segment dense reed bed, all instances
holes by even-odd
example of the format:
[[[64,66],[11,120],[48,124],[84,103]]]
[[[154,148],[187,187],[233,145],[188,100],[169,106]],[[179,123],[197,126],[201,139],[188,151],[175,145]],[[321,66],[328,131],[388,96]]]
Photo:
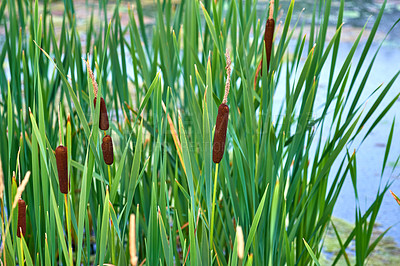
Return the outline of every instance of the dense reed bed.
[[[0,26],[6,40],[0,47],[0,154],[4,184],[0,183],[2,235],[0,259],[6,265],[129,265],[185,264],[196,265],[316,265],[323,254],[324,236],[328,226],[334,226],[330,216],[346,179],[357,180],[356,153],[348,150],[354,139],[366,139],[399,98],[399,91],[392,99],[387,96],[400,71],[371,92],[367,91],[368,77],[373,74],[374,56],[369,62],[366,55],[379,53],[371,48],[386,5],[384,1],[378,15],[370,20],[368,33],[361,30],[343,64],[337,64],[343,26],[344,0],[335,2],[339,7],[334,35],[327,36],[332,0],[315,1],[310,31],[306,31],[293,17],[294,0],[285,11],[278,0],[272,2],[272,10],[266,2],[262,21],[257,20],[256,0],[209,1],[187,0],[175,5],[169,0],[155,2],[156,11],[155,25],[146,27],[141,0],[132,5],[117,0],[113,10],[107,10],[107,0],[99,1],[99,12],[93,13],[84,31],[79,25],[73,0],[65,0],[60,31],[56,31],[50,1],[2,0],[0,4]],[[391,184],[384,175],[395,126],[394,119],[382,165],[382,186],[369,208],[363,213],[357,202],[355,228],[345,237],[337,235],[341,248],[333,255],[332,262],[363,264],[381,239],[371,240],[372,229],[384,195]],[[321,89],[321,71],[328,71],[329,81],[326,89]],[[119,12],[127,7],[129,23],[123,23]],[[355,256],[350,260],[347,248],[355,240]],[[13,205],[21,196],[26,204],[25,217],[21,212],[23,204]],[[276,101],[277,90],[284,90],[284,102]],[[364,95],[372,102],[371,108],[364,110]],[[325,102],[316,104],[317,95],[324,95]],[[355,49],[362,49],[361,57],[355,57]],[[226,49],[231,60],[227,71]],[[256,78],[258,66],[264,71]]]

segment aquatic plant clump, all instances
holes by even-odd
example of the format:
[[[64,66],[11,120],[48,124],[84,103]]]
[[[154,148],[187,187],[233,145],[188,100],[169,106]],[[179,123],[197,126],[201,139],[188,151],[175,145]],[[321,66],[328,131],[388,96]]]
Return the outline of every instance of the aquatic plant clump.
[[[382,184],[370,206],[356,211],[356,218],[350,229],[342,233],[331,216],[348,178],[352,178],[357,196],[357,184],[365,179],[356,170],[359,148],[352,154],[354,143],[361,144],[377,129],[387,128],[388,123],[380,123],[398,103],[400,93],[394,89],[400,70],[392,77],[381,77],[376,88],[368,78],[374,71],[375,54],[386,46],[374,43],[387,2],[383,2],[371,25],[361,28],[352,42],[342,46],[348,3],[344,0],[316,1],[307,15],[297,17],[305,2],[219,0],[215,1],[134,1],[127,6],[124,1],[103,1],[99,4],[82,1],[19,1],[5,0],[0,2],[0,195],[1,228],[0,261],[8,265],[280,265],[317,265],[323,263],[325,249],[330,251],[328,264],[365,264],[382,238],[371,235],[383,199],[391,183],[383,181],[395,149],[389,150],[398,124],[393,121],[380,171]],[[327,249],[330,244],[324,241],[328,231],[339,248]],[[56,12],[60,4],[62,12]]]

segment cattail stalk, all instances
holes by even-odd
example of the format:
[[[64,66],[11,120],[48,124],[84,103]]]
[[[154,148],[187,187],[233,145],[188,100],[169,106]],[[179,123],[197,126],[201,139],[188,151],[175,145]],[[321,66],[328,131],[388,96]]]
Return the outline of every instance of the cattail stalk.
[[[2,164],[1,159],[0,161],[0,197],[1,201],[3,199],[4,187],[4,178]]]
[[[18,186],[16,194],[14,198],[13,204],[11,210],[11,214],[16,207],[17,207],[19,199],[20,199],[23,192],[29,180],[31,172],[29,170],[25,175],[25,176],[20,185]],[[3,240],[0,247],[0,253],[4,252],[3,251],[5,240],[8,234],[10,225],[13,217],[12,215],[8,221],[5,232],[3,235]]]
[[[73,264],[72,244],[71,227],[70,210],[69,203],[67,194],[64,194],[64,198],[65,210],[67,227],[68,243],[68,251],[69,255],[70,265],[74,265]]]
[[[138,261],[136,245],[136,228],[135,215],[133,214],[130,215],[129,240],[129,248],[131,263],[132,266],[136,266]]]
[[[272,49],[273,38],[274,32],[275,22],[273,18],[274,8],[274,0],[271,0],[270,3],[269,13],[269,17],[266,23],[266,26],[264,35],[264,39],[266,47],[267,65],[267,71],[269,71],[270,61]],[[261,70],[262,72],[262,68],[261,66]]]
[[[112,139],[109,135],[105,135],[102,141],[102,146],[101,144],[102,149],[104,162],[108,165],[112,165],[113,163],[113,146]]]
[[[23,236],[25,236],[26,230],[26,204],[25,202],[21,197],[18,201],[18,213],[17,232],[17,237],[21,238],[21,234]]]
[[[100,115],[99,128],[102,130],[108,130],[109,126],[109,122],[107,112],[105,101],[103,97],[101,97],[100,102]],[[88,74],[92,82],[94,97],[94,107],[96,107],[96,102],[98,94],[98,85],[94,76],[94,74],[90,66],[89,61],[82,58],[85,61],[87,69]]]
[[[210,250],[214,249],[213,248],[213,242],[214,222],[216,191],[217,185],[218,167],[219,163],[222,159],[224,152],[225,143],[228,120],[229,114],[229,108],[226,103],[227,103],[227,97],[229,92],[230,86],[231,60],[229,54],[228,49],[225,54],[226,60],[226,70],[227,78],[225,88],[225,92],[223,100],[221,104],[218,109],[218,111],[215,129],[213,147],[213,162],[216,163],[215,175],[214,182],[214,186],[212,202],[211,222],[210,233]]]
[[[67,148],[64,146],[60,145],[56,148],[55,153],[56,161],[58,173],[60,192],[64,194],[68,194],[69,188],[68,167],[68,161]]]
[[[228,122],[229,112],[229,108],[226,103],[227,103],[227,97],[229,93],[230,85],[231,62],[228,51],[225,53],[226,59],[226,70],[227,78],[225,88],[225,92],[223,100],[221,104],[218,109],[218,113],[217,116],[214,136],[213,149],[213,163],[219,163],[222,159],[224,152],[226,138],[226,134]]]
[[[270,62],[272,50],[273,39],[275,24],[275,20],[273,19],[274,7],[274,0],[270,0],[269,12],[269,16],[266,23],[264,35],[265,48],[267,61],[267,73],[269,70]],[[262,57],[258,66],[255,77],[254,83],[254,87],[255,89],[257,82],[259,73],[262,77],[263,71],[263,63]]]
[[[211,221],[210,234],[210,250],[212,250],[213,246],[213,241],[214,223],[215,207],[216,201],[215,203],[216,196],[218,171],[218,167],[219,165],[217,162],[215,172],[214,185],[212,203]]]
[[[3,172],[1,160],[0,158],[0,201],[1,207],[0,205],[1,211],[1,219],[2,223],[1,228],[2,239],[2,244],[5,243],[5,234],[4,227],[5,223],[4,214],[4,206],[3,199],[4,185]],[[5,250],[3,250],[3,258],[6,258]],[[1,251],[1,247],[0,249]]]

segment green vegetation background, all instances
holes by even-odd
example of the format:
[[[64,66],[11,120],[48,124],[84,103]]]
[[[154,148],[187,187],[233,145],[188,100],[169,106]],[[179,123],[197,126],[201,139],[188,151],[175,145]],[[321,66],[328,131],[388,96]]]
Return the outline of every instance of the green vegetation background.
[[[0,3],[0,23],[6,37],[0,52],[0,62],[4,71],[0,71],[0,153],[4,178],[4,196],[1,200],[2,226],[1,260],[9,265],[103,264],[126,265],[130,260],[128,234],[130,213],[136,213],[136,238],[138,262],[150,265],[162,264],[221,265],[306,265],[325,261],[322,251],[332,252],[328,263],[364,264],[385,233],[374,235],[374,223],[384,195],[391,184],[383,176],[394,133],[395,119],[389,132],[385,155],[382,159],[382,183],[375,200],[365,212],[358,207],[356,153],[347,149],[354,139],[365,139],[388,112],[400,95],[385,99],[400,71],[367,96],[373,107],[365,111],[362,98],[377,52],[370,49],[386,5],[385,0],[364,42],[360,58],[353,58],[364,32],[362,28],[339,71],[335,71],[341,36],[345,1],[340,1],[335,34],[326,40],[332,0],[315,1],[310,31],[305,32],[296,17],[292,17],[295,1],[281,13],[279,1],[275,1],[273,17],[277,20],[270,70],[253,86],[257,65],[266,54],[262,40],[265,21],[257,20],[256,1],[210,1],[186,0],[177,5],[169,1],[157,1],[157,17],[150,36],[146,28],[141,0],[129,7],[129,24],[121,23],[119,10],[127,5],[117,0],[113,11],[107,10],[107,1],[99,1],[99,14],[92,13],[90,21],[82,31],[76,20],[73,0],[65,0],[60,31],[56,31],[49,1],[43,1],[41,10],[37,1],[5,0]],[[228,98],[230,110],[225,154],[218,167],[211,161],[213,132],[218,107],[222,100],[225,86],[225,51],[228,47],[232,62],[231,89]],[[114,163],[110,168],[104,164],[101,149],[102,133],[98,127],[99,109],[93,106],[93,85],[82,58],[88,59],[97,79],[99,97],[105,97],[110,123],[108,132],[114,143]],[[330,218],[345,178],[351,178],[356,196],[356,223],[340,233],[334,229],[337,222]],[[59,191],[54,150],[62,142],[68,149],[68,163],[71,185],[66,201]],[[23,240],[16,237],[17,210],[11,207],[18,186],[27,172],[30,178],[21,197],[27,202],[27,232]],[[238,258],[236,228],[239,224],[244,229],[244,259]],[[330,72],[327,91],[318,89],[322,69]],[[284,102],[273,101],[279,81],[285,90]],[[324,95],[323,108],[316,110],[316,95]],[[324,242],[326,235],[336,237],[337,248],[332,249],[332,240]],[[99,15],[112,19],[92,22]],[[301,31],[298,38],[292,38],[296,28]],[[294,51],[288,51],[289,42],[294,43]],[[339,165],[338,171],[331,171],[334,163]],[[365,60],[368,53],[374,55],[370,61]],[[381,107],[384,98],[389,104]]]

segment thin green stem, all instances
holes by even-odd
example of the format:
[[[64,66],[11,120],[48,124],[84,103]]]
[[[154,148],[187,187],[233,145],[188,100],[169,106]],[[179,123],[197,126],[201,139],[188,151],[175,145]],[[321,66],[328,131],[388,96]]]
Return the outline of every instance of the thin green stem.
[[[70,264],[72,266],[73,264],[72,244],[71,232],[70,215],[70,210],[69,206],[68,195],[66,194],[64,194],[65,205],[66,219],[67,225],[68,243],[68,248]]]
[[[24,240],[22,240],[24,236],[23,237],[22,230],[23,229],[19,228],[17,229],[20,230],[20,237],[21,235],[20,239],[21,253],[21,258],[22,258],[20,262],[18,263],[22,266],[24,266],[24,256],[23,247],[23,243],[22,241]]]
[[[3,198],[0,198],[1,206],[1,217],[2,223],[1,228],[2,232],[1,230],[2,236],[2,244],[0,246],[3,245],[5,245],[5,233],[4,228],[5,230],[4,225],[5,225],[4,212],[4,207]],[[5,249],[3,249],[3,259],[5,263],[6,266],[6,260]],[[1,250],[2,246],[0,249]]]
[[[219,164],[217,162],[215,171],[214,186],[213,194],[212,209],[211,219],[210,236],[210,250],[214,249],[213,248],[213,242],[214,222],[215,204],[217,186],[218,168]]]
[[[116,262],[115,251],[114,243],[115,239],[114,232],[114,226],[111,226],[111,255],[113,264],[117,263]],[[109,181],[110,187],[111,185],[111,172],[110,167],[108,164],[108,169]],[[108,204],[108,203],[109,202],[105,203]]]
[[[111,255],[113,264],[116,265],[117,261],[116,263],[115,249],[114,245],[115,241],[115,235],[114,226],[115,225],[111,226]]]
[[[109,164],[108,166],[108,170],[109,184],[110,189],[111,187],[111,172]]]

